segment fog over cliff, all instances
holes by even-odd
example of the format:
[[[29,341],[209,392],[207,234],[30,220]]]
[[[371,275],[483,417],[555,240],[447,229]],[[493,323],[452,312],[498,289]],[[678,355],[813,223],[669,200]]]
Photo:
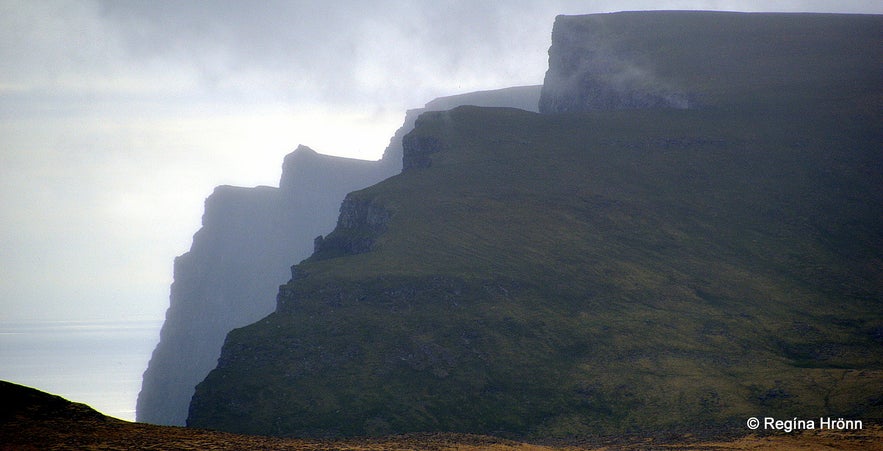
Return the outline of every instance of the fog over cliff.
[[[206,196],[218,185],[274,185],[279,179],[279,161],[298,143],[307,143],[319,152],[376,160],[400,122],[402,112],[440,95],[541,83],[548,59],[549,25],[556,15],[646,9],[701,9],[852,12],[881,13],[883,7],[864,1],[795,1],[770,3],[759,1],[610,1],[416,2],[379,1],[357,12],[348,2],[265,1],[258,4],[230,1],[207,2],[70,0],[31,1],[7,0],[0,3],[0,154],[2,265],[7,273],[0,280],[7,319],[161,318],[171,274],[169,260],[189,247]]]
[[[745,432],[743,420],[760,411],[782,418],[805,410],[867,419],[883,417],[874,394],[883,392],[879,331],[883,329],[880,252],[883,247],[883,171],[879,164],[882,16],[665,11],[556,17],[542,104],[544,112],[592,111],[578,114],[538,114],[514,109],[465,107],[423,114],[403,140],[403,173],[346,196],[334,231],[316,240],[316,252],[291,270],[291,280],[279,289],[275,313],[228,334],[216,368],[196,387],[186,425],[238,433],[304,437],[367,436],[450,431],[534,440],[582,441],[588,438]]]
[[[274,305],[273,293],[286,276],[288,265],[311,251],[311,238],[332,227],[336,216],[335,206],[346,192],[366,186],[383,178],[382,163],[321,155],[302,145],[286,158],[279,189],[263,186],[251,188],[219,186],[206,201],[203,226],[195,235],[190,251],[175,259],[169,308],[158,345],[145,373],[136,413],[139,421],[161,424],[183,424],[193,387],[216,362],[224,337],[231,329],[251,323],[270,312]]]
[[[159,424],[184,425],[194,388],[215,366],[225,337],[230,330],[247,325],[272,312],[275,308],[277,288],[288,279],[289,267],[312,254],[315,237],[331,232],[334,227],[340,205],[346,193],[369,186],[399,172],[402,166],[402,137],[413,128],[417,116],[424,111],[448,109],[463,104],[512,107],[536,111],[541,86],[528,86],[465,94],[436,99],[422,108],[408,111],[403,125],[392,138],[381,161],[369,161],[322,155],[305,146],[300,146],[285,158],[279,188],[261,186],[252,188],[219,186],[206,201],[202,227],[194,236],[190,251],[175,259],[169,306],[159,342],[144,375],[136,411],[138,421]]]
[[[160,320],[169,306],[169,286],[174,277],[172,259],[190,249],[194,231],[200,228],[204,201],[217,185],[249,187],[278,184],[281,160],[302,142],[320,153],[371,160],[379,159],[393,132],[401,125],[403,112],[437,96],[540,83],[547,66],[551,23],[556,15],[654,9],[695,9],[883,13],[883,5],[865,1],[657,1],[641,0],[584,2],[575,0],[372,2],[372,7],[355,10],[349,2],[263,1],[258,3],[223,0],[210,2],[83,0],[0,0],[0,133],[0,291],[4,321],[100,320],[114,322],[136,319]],[[240,199],[266,189],[228,190]]]

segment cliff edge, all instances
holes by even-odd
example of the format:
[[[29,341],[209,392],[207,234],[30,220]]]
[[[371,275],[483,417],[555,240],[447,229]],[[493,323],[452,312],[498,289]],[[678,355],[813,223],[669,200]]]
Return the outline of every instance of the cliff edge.
[[[557,17],[553,27],[548,69],[544,81],[538,110],[543,113],[652,108],[684,109],[704,107],[775,95],[776,91],[790,91],[804,88],[795,83],[796,74],[807,82],[822,83],[828,88],[862,83],[869,77],[862,52],[868,45],[867,39],[879,39],[878,19],[872,16],[817,14],[779,14],[679,11],[656,11],[651,13],[629,12]],[[840,52],[841,59],[832,62],[826,57]]]
[[[145,371],[137,405],[137,421],[168,425],[183,425],[194,387],[216,364],[224,338],[230,330],[253,322],[272,312],[275,306],[271,295],[287,277],[289,266],[312,252],[312,239],[332,228],[337,217],[339,202],[347,192],[370,185],[390,175],[380,163],[322,155],[305,146],[300,146],[285,158],[279,188],[219,186],[206,201],[202,228],[195,234],[190,251],[177,258],[174,263],[174,280],[170,292],[170,305],[161,332],[161,338]]]
[[[421,112],[464,104],[517,106],[535,110],[539,99],[540,86],[527,86],[464,94],[436,99],[422,108],[408,111],[402,126],[392,138],[380,161],[367,161],[323,155],[303,145],[285,157],[279,187],[218,187],[206,201],[202,228],[195,234],[190,251],[177,258],[174,263],[174,280],[170,292],[170,304],[161,333],[161,339],[154,351],[144,377],[137,404],[137,421],[167,425],[184,425],[194,388],[216,365],[224,338],[232,329],[250,324],[272,312],[279,285],[288,279],[289,267],[310,255],[314,249],[316,237],[332,231],[346,193],[364,188],[399,172],[402,167],[402,137],[413,128],[414,122]]]
[[[537,114],[516,109],[465,107],[422,114],[403,142],[407,171],[349,195],[335,230],[318,242],[316,254],[293,268],[291,280],[278,291],[276,312],[227,336],[217,367],[195,389],[187,425],[245,433],[311,437],[380,435],[432,431],[463,432],[536,439],[667,434],[744,433],[747,417],[840,417],[875,421],[883,416],[879,396],[883,389],[883,314],[878,301],[883,297],[883,174],[879,144],[883,139],[881,17],[827,15],[648,13],[582,18],[589,24],[617,17],[625,26],[607,28],[605,40],[644,43],[631,61],[655,61],[654,75],[673,82],[695,78],[692,68],[703,67],[701,85],[679,84],[699,108],[646,107]],[[693,39],[674,47],[660,46],[659,31],[726,36],[727,25],[737,49]],[[782,29],[807,31],[772,40]],[[735,74],[730,69],[748,61],[753,65]]]

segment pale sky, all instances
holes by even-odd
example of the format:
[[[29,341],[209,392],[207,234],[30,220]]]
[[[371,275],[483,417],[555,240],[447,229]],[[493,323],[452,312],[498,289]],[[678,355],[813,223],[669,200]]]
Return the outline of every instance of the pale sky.
[[[301,143],[324,153],[376,160],[402,121],[406,109],[418,107],[438,96],[543,82],[554,15],[654,9],[883,13],[883,1],[516,1],[236,1],[0,0],[0,320],[67,320],[160,319],[167,308],[174,257],[187,251],[200,223],[204,200],[218,184],[277,186],[283,157]]]

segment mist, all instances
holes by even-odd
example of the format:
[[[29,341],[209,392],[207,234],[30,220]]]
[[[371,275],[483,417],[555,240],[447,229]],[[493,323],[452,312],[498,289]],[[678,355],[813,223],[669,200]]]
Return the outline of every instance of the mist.
[[[322,153],[377,160],[408,109],[418,107],[435,97],[485,89],[541,83],[547,63],[551,26],[555,16],[632,9],[670,9],[772,10],[766,1],[603,2],[547,1],[479,2],[373,2],[369,8],[356,9],[349,2],[267,1],[258,4],[229,1],[196,2],[44,1],[0,1],[0,158],[0,234],[3,274],[0,278],[4,319],[65,319],[160,318],[167,307],[173,257],[185,251],[199,225],[203,202],[217,184],[277,186],[283,157],[302,142]],[[774,11],[883,12],[883,6],[861,2],[777,2]]]

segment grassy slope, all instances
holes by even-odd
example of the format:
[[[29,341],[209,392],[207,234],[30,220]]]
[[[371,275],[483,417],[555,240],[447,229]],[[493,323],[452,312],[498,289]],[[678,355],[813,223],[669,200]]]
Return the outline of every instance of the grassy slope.
[[[309,276],[289,284],[281,312],[230,334],[219,367],[198,387],[189,424],[243,432],[289,435],[353,435],[416,431],[475,432],[534,437],[739,428],[747,416],[881,418],[883,385],[883,270],[883,167],[879,76],[855,76],[856,83],[842,84],[818,70],[800,76],[786,90],[775,81],[725,95],[724,84],[701,90],[717,99],[701,110],[612,112],[568,115],[538,115],[515,110],[467,108],[425,115],[414,133],[433,137],[445,144],[429,168],[410,171],[352,195],[391,211],[391,220],[369,253],[309,261],[299,266]],[[870,61],[859,74],[872,73],[878,64]]]

